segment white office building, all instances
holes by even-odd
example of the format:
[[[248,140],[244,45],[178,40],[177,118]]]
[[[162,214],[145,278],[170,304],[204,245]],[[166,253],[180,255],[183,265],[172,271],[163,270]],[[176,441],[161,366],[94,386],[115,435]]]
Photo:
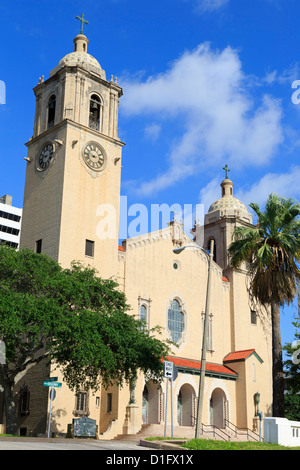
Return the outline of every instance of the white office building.
[[[0,244],[6,244],[14,248],[18,248],[19,247],[21,227],[22,209],[12,206],[12,196],[6,195],[0,197]]]

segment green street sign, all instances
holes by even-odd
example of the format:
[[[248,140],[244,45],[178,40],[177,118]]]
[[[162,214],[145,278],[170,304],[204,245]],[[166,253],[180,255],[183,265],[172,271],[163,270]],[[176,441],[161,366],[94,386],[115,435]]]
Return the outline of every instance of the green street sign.
[[[51,377],[47,379],[49,380],[47,381],[52,382],[57,382],[58,381],[58,377]]]
[[[46,381],[45,380],[43,385],[47,387],[51,387],[60,388],[62,387],[62,383],[58,382]]]

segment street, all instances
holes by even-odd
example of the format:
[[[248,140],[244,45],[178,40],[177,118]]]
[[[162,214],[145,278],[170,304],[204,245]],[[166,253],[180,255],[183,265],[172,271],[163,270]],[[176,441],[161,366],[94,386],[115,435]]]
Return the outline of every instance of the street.
[[[17,438],[4,437],[0,437],[0,451],[5,450],[81,450],[87,450],[118,451],[128,451],[135,450],[133,451],[150,450],[149,448],[140,446],[138,441],[121,441],[115,440],[107,441],[103,440],[75,439],[56,439],[16,437]]]

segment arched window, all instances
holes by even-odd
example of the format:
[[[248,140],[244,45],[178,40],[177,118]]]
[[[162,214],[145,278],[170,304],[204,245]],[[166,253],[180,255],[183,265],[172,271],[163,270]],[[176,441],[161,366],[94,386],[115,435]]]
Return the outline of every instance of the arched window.
[[[147,309],[145,305],[143,305],[145,304],[141,305],[140,310],[140,321],[142,321],[146,323],[147,321]]]
[[[56,98],[55,95],[51,95],[48,101],[48,129],[50,128],[54,125],[55,119],[56,102]]]
[[[171,305],[168,311],[168,328],[170,332],[172,339],[175,343],[178,343],[181,339],[184,328],[184,314],[183,314],[181,306],[178,300],[174,299],[171,303]]]
[[[138,317],[140,321],[144,323],[144,324],[141,329],[145,329],[149,327],[150,323],[150,313],[151,299],[149,299],[143,298],[139,296],[138,299]]]
[[[100,129],[100,114],[101,104],[99,96],[98,96],[94,94],[91,97],[90,101],[89,118],[89,127],[93,129],[98,130]]]
[[[256,382],[256,365],[253,361],[252,366],[252,382]]]

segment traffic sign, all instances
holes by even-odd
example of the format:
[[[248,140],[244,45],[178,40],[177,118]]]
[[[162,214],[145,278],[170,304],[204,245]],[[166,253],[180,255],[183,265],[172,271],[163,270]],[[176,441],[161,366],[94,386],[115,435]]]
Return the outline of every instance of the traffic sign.
[[[167,379],[166,392],[166,397],[165,418],[165,426],[164,437],[166,437],[167,418],[168,402],[168,387],[170,381],[171,387],[171,437],[173,437],[173,385],[173,381],[175,381],[178,376],[178,370],[174,363],[170,361],[164,361],[163,364],[163,376]]]
[[[52,412],[52,404],[54,400],[56,397],[56,391],[54,387],[61,387],[62,385],[61,383],[57,382],[45,381],[44,384],[44,386],[52,387],[50,389],[50,407],[48,421],[48,439],[50,436],[51,416]]]
[[[173,381],[175,381],[178,376],[178,370],[174,363],[170,361],[164,361],[163,366],[164,364],[164,369],[163,376]]]
[[[49,380],[47,381],[53,382],[57,382],[58,381],[58,377],[51,377],[47,379]]]
[[[60,388],[62,387],[62,383],[58,382],[44,381],[44,384],[42,385],[50,387]]]
[[[173,379],[173,362],[168,361],[164,361],[163,366],[164,366],[164,370],[163,373],[164,377],[169,379]]]
[[[177,378],[178,376],[178,371],[177,367],[173,364],[173,380],[174,382]]]

